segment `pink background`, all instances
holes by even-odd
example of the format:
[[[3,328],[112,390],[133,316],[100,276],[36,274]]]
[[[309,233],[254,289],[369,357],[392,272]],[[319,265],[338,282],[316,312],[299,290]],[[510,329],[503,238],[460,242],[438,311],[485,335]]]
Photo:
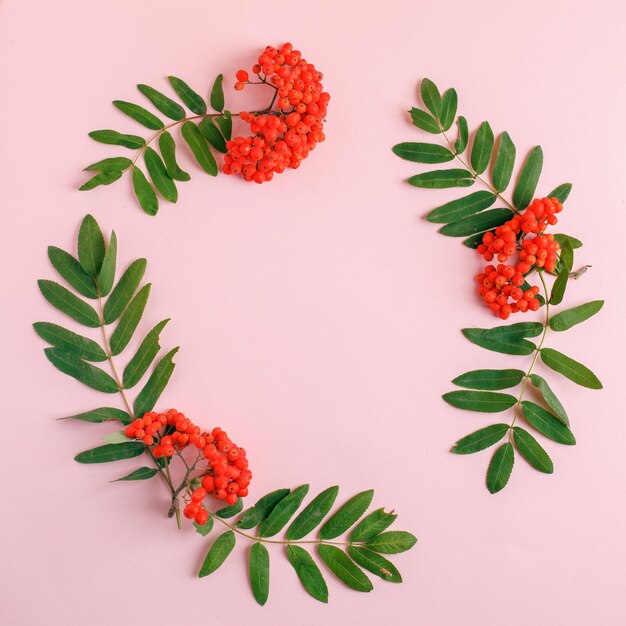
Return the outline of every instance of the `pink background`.
[[[625,223],[624,4],[556,2],[270,2],[60,1],[0,3],[3,236],[2,379],[4,412],[2,550],[0,623],[15,625],[80,625],[196,623],[233,618],[258,624],[344,624],[617,625],[626,621],[625,568],[624,272],[621,251]],[[344,497],[373,486],[376,505],[396,508],[400,526],[421,539],[414,551],[394,558],[406,580],[399,586],[375,580],[375,592],[362,596],[329,579],[331,600],[327,607],[308,598],[282,554],[273,550],[270,601],[258,608],[247,588],[243,543],[220,571],[202,582],[194,577],[208,543],[188,528],[179,533],[165,516],[166,495],[158,483],[107,483],[138,463],[81,467],[71,457],[95,444],[116,426],[55,422],[53,418],[118,400],[90,391],[48,365],[30,322],[63,320],[39,295],[35,280],[54,277],[45,255],[48,243],[72,250],[80,218],[88,211],[119,236],[122,263],[146,255],[153,291],[142,329],[169,315],[173,319],[163,336],[163,346],[181,345],[175,375],[163,399],[206,425],[220,424],[249,449],[255,475],[251,499],[276,488],[310,482],[313,493],[339,482]],[[425,75],[460,92],[460,109],[473,127],[486,118],[498,132],[508,129],[521,154],[541,142],[547,159],[539,189],[543,194],[563,181],[575,182],[561,228],[585,241],[576,261],[594,268],[569,288],[568,305],[606,296],[607,306],[597,318],[548,342],[592,366],[606,385],[602,393],[582,389],[555,375],[550,377],[570,412],[578,444],[575,449],[546,442],[557,469],[552,477],[540,475],[519,458],[506,491],[490,497],[483,484],[489,453],[457,459],[447,451],[456,439],[490,422],[490,418],[454,410],[439,400],[453,376],[474,367],[516,366],[515,359],[482,351],[461,338],[460,327],[490,325],[493,320],[472,295],[472,275],[480,264],[459,242],[442,238],[421,216],[459,192],[419,192],[402,181],[422,168],[395,158],[389,149],[395,142],[425,138],[408,124],[405,111],[416,102],[416,82]],[[244,97],[231,91],[235,69],[251,65],[261,46],[292,40],[324,72],[331,97],[326,143],[300,169],[259,188],[231,177],[208,178],[183,154],[180,161],[192,174],[176,206],[163,204],[157,219],[142,214],[131,197],[128,180],[88,193],[77,192],[84,165],[116,152],[86,138],[91,129],[139,130],[108,103],[115,98],[142,101],[134,86],[141,81],[166,90],[165,75],[175,73],[205,92],[217,72],[225,72],[229,107],[236,110]]]

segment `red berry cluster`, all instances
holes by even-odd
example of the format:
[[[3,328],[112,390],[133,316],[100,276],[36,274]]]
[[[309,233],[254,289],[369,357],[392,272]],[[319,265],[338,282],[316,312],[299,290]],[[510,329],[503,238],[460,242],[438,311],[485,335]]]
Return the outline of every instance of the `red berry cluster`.
[[[272,180],[274,174],[282,173],[287,168],[296,169],[318,143],[324,140],[323,124],[330,96],[323,88],[321,81],[324,76],[312,64],[308,63],[289,42],[278,49],[268,45],[258,59],[258,64],[254,65],[253,72],[259,78],[259,82],[250,82],[247,70],[239,70],[236,74],[237,82],[234,89],[241,90],[247,84],[266,84],[275,88],[275,98],[267,110],[255,113],[241,112],[239,117],[250,126],[251,136],[238,136],[227,142],[227,152],[224,158],[223,172],[227,174],[241,174],[245,180],[260,183]],[[275,100],[278,110],[271,110]]]
[[[497,266],[489,265],[475,278],[479,284],[478,291],[487,306],[504,321],[512,313],[538,310],[540,303],[536,297],[539,292],[539,287],[532,287],[524,291],[520,288],[525,284],[524,275],[536,267],[553,273],[556,266],[559,245],[553,236],[544,232],[548,226],[558,223],[556,215],[564,209],[557,198],[543,198],[534,200],[526,210],[492,231],[485,233],[477,250],[487,262],[495,258],[501,263]],[[515,265],[505,265],[506,260],[519,252],[519,259]]]

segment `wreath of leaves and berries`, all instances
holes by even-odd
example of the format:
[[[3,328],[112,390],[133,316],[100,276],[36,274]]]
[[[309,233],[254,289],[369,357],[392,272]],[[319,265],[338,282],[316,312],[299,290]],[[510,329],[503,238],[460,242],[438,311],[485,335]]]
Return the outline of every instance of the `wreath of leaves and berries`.
[[[160,207],[157,193],[166,201],[176,204],[178,197],[177,183],[190,180],[190,174],[179,167],[176,155],[179,138],[171,132],[179,127],[181,137],[202,170],[211,176],[217,176],[219,167],[216,157],[223,154],[222,172],[239,175],[246,181],[260,184],[268,181],[288,168],[296,169],[315,147],[325,139],[323,127],[330,95],[323,91],[322,74],[287,42],[278,48],[267,46],[251,70],[256,80],[251,80],[247,71],[242,69],[236,72],[235,90],[240,91],[247,85],[261,85],[270,88],[271,100],[266,108],[258,111],[233,113],[225,108],[222,73],[213,82],[208,102],[179,77],[168,76],[169,83],[182,104],[150,86],[138,83],[138,89],[160,114],[172,121],[166,121],[139,104],[120,100],[112,101],[116,108],[154,133],[147,137],[105,129],[90,132],[89,136],[96,141],[137,151],[134,157],[119,156],[109,157],[88,166],[84,170],[97,173],[81,186],[79,190],[88,190],[120,180],[125,172],[130,173],[134,192],[142,209],[150,215],[155,215]],[[249,126],[250,134],[233,137],[233,118],[239,118]],[[148,175],[139,167],[142,157]]]
[[[443,225],[439,231],[443,236],[464,237],[463,245],[476,250],[489,264],[476,277],[480,297],[495,315],[504,320],[515,314],[543,310],[542,321],[522,322],[490,328],[465,328],[462,332],[469,341],[487,350],[531,358],[527,369],[481,369],[465,372],[451,382],[464,389],[443,394],[443,399],[454,407],[484,413],[512,412],[512,419],[482,428],[460,439],[451,450],[457,454],[471,454],[499,444],[489,464],[486,480],[489,491],[494,494],[506,486],[513,470],[515,450],[536,470],[549,474],[553,472],[553,462],[541,444],[521,423],[533,428],[546,438],[561,444],[576,444],[567,412],[545,378],[536,372],[539,362],[577,384],[592,389],[602,389],[602,383],[589,368],[570,357],[546,345],[548,331],[559,332],[565,331],[595,315],[603,306],[603,300],[595,300],[553,314],[553,307],[561,304],[569,281],[580,277],[589,266],[573,271],[574,250],[583,246],[579,240],[568,235],[547,233],[549,227],[555,225],[572,188],[570,183],[559,185],[545,197],[534,199],[543,164],[543,153],[540,145],[532,149],[520,170],[510,199],[504,195],[512,179],[515,166],[516,148],[508,133],[503,132],[496,141],[490,123],[484,121],[473,134],[470,148],[470,134],[467,119],[457,115],[457,92],[450,88],[442,94],[432,81],[425,77],[419,87],[425,109],[413,108],[409,111],[413,124],[422,131],[441,137],[444,144],[405,142],[393,147],[393,153],[406,160],[428,165],[457,161],[461,167],[423,172],[408,178],[409,184],[424,189],[464,188],[479,184],[484,188],[433,209],[425,218],[430,222]],[[449,135],[455,120],[458,132],[455,141]],[[517,396],[500,390],[518,388]],[[528,283],[535,277],[539,278],[538,286]],[[546,278],[555,279],[549,289]],[[537,402],[527,398],[533,391]],[[498,203],[502,208],[489,208]]]
[[[203,578],[218,569],[232,552],[238,538],[249,543],[249,580],[256,601],[263,605],[268,600],[270,573],[270,546],[281,546],[307,593],[323,603],[328,601],[328,590],[323,573],[307,548],[313,548],[327,569],[350,588],[366,593],[374,588],[365,570],[389,582],[402,582],[398,569],[384,555],[400,553],[413,547],[417,539],[406,531],[388,530],[398,516],[379,507],[366,515],[375,495],[372,490],[364,491],[347,500],[329,516],[339,493],[337,485],[321,491],[297,514],[310,488],[306,484],[293,489],[279,489],[263,496],[244,511],[243,501],[252,478],[245,449],[235,445],[221,427],[205,431],[175,409],[162,412],[153,411],[173,373],[177,346],[161,356],[160,336],[169,320],[164,319],[147,333],[122,370],[117,363],[135,335],[148,300],[151,284],[141,285],[148,262],[143,258],[133,261],[116,281],[117,237],[113,231],[107,244],[95,219],[88,214],[78,230],[78,257],[52,245],[47,251],[51,263],[67,286],[52,280],[39,280],[39,287],[46,300],[63,313],[100,336],[97,340],[49,322],[35,322],[34,329],[49,345],[44,354],[57,369],[93,389],[121,398],[123,408],[105,406],[64,418],[94,423],[116,420],[125,428],[103,437],[102,445],[79,453],[74,460],[85,464],[115,462],[144,456],[149,465],[139,466],[116,481],[141,481],[159,477],[170,495],[166,513],[181,525],[181,505],[184,517],[192,520],[198,533],[206,538],[216,525],[224,531],[211,543],[198,575]],[[141,388],[131,403],[129,392],[141,384]],[[109,374],[99,364],[109,366]]]

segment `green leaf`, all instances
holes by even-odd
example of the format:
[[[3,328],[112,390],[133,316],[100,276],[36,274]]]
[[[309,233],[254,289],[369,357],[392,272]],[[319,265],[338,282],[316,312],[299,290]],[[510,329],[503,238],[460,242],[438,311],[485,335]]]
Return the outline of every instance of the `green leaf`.
[[[203,99],[194,91],[181,79],[173,76],[169,76],[168,79],[173,88],[186,106],[194,113],[198,115],[204,115],[207,111],[207,106]]]
[[[533,436],[523,428],[515,426],[513,429],[513,436],[516,447],[522,457],[526,459],[531,466],[541,472],[549,474],[553,473],[553,463],[549,456]]]
[[[149,479],[153,477],[158,473],[158,469],[147,467],[142,467],[121,478],[115,480],[110,482],[130,481],[141,480],[145,480]]]
[[[600,311],[604,304],[604,300],[596,300],[568,309],[557,314],[550,318],[549,323],[551,329],[558,332],[567,330],[580,323],[585,321]]]
[[[463,245],[472,249],[476,249],[482,242],[484,233],[478,233],[469,237],[463,241]]]
[[[465,337],[474,344],[489,350],[506,354],[517,355],[530,355],[535,351],[536,345],[528,340],[519,338],[515,336],[495,336],[488,332],[492,329],[473,329],[467,328],[462,330]]]
[[[376,536],[372,539],[365,543],[365,547],[376,552],[387,554],[392,554],[401,553],[409,550],[414,546],[417,541],[415,536],[405,531],[387,531]]]
[[[522,401],[522,412],[528,423],[545,436],[559,443],[567,445],[575,445],[576,441],[574,436],[570,429],[551,413],[542,407],[530,401]]]
[[[192,121],[187,121],[182,124],[181,133],[202,169],[210,175],[216,176],[218,171],[217,164],[208,145],[206,140],[196,125]]]
[[[134,412],[137,417],[142,417],[144,413],[151,411],[154,407],[165,387],[169,381],[176,364],[172,360],[179,348],[177,347],[165,354],[156,366],[146,384],[134,401]]]
[[[132,160],[126,157],[113,157],[109,158],[106,158],[90,165],[82,171],[99,171],[103,172],[116,171],[123,171],[132,165]]]
[[[453,447],[450,451],[456,454],[472,454],[486,449],[499,442],[506,434],[510,427],[508,424],[498,423],[478,430],[460,439]]]
[[[140,345],[137,351],[125,367],[123,374],[123,387],[128,390],[139,382],[158,353],[160,348],[159,338],[162,330],[169,321],[169,318],[160,322],[152,329],[148,333]]]
[[[581,241],[573,237],[563,234],[554,234],[553,236],[555,241],[557,241],[561,247],[562,247],[567,239],[570,243],[573,249],[577,249],[583,246]]]
[[[454,148],[457,154],[462,153],[466,148],[468,144],[469,138],[469,134],[468,123],[465,117],[459,116],[457,120],[457,123],[459,131],[459,136],[454,145]]]
[[[552,198],[556,197],[561,203],[565,202],[569,196],[572,189],[572,183],[565,183],[558,186],[550,192],[547,196],[548,198]]]
[[[216,78],[213,85],[211,90],[210,99],[211,107],[218,112],[222,112],[224,108],[224,95],[222,83],[223,81],[223,75],[219,74]]]
[[[491,391],[505,389],[517,386],[522,380],[525,374],[522,370],[514,369],[505,369],[501,370],[487,369],[480,369],[467,372],[459,376],[451,381],[456,385],[472,389]]]
[[[486,331],[486,334],[493,338],[497,338],[505,336],[515,338],[537,337],[543,332],[544,328],[543,324],[539,322],[520,322],[517,323],[495,327]]]
[[[44,351],[47,358],[56,368],[86,385],[92,388],[105,393],[117,393],[119,390],[116,382],[111,376],[100,369],[65,351],[55,348],[46,348]]]
[[[152,104],[162,113],[171,119],[178,121],[182,120],[185,116],[185,111],[179,104],[155,89],[145,84],[138,84],[137,87],[140,92],[149,99]]]
[[[448,162],[454,159],[454,154],[446,147],[436,144],[409,142],[406,142],[395,145],[391,150],[399,157],[409,161],[428,164]]]
[[[493,205],[497,198],[495,194],[490,193],[489,191],[481,190],[468,195],[440,206],[430,212],[427,216],[427,220],[433,223],[446,223],[455,222],[461,219],[477,213]]]
[[[437,122],[429,113],[417,108],[412,108],[409,112],[411,116],[413,124],[420,129],[433,134],[439,134],[441,130]]]
[[[309,485],[305,484],[295,489],[288,495],[280,500],[269,515],[260,524],[258,533],[260,537],[270,537],[276,535],[286,524],[301,504],[309,489]]]
[[[369,549],[357,546],[349,546],[348,551],[351,558],[359,565],[370,572],[389,582],[400,583],[403,581],[400,573],[394,565],[386,558]]]
[[[368,592],[373,589],[373,585],[369,579],[358,566],[353,563],[344,551],[334,545],[318,544],[317,549],[319,556],[335,576],[349,587],[357,591],[364,592]]]
[[[541,147],[538,146],[532,149],[523,167],[513,193],[513,203],[517,209],[521,210],[526,208],[530,203],[533,198],[541,172],[543,163],[543,153]]]
[[[569,420],[565,409],[552,390],[545,379],[536,374],[531,374],[530,379],[531,383],[540,391],[546,403],[554,412],[557,418],[561,420],[566,426],[569,426]]]
[[[73,419],[93,423],[101,423],[112,420],[116,420],[125,425],[131,424],[133,418],[126,412],[116,408],[108,407],[103,407],[97,409],[65,417],[59,419],[63,420],[68,419]]]
[[[102,438],[103,442],[109,444],[115,444],[126,443],[130,439],[126,436],[124,431],[115,431],[106,435]]]
[[[547,348],[542,348],[541,353],[541,358],[544,364],[565,376],[577,384],[592,389],[602,389],[602,384],[595,374],[588,368],[580,363],[553,349]]]
[[[89,137],[100,143],[122,146],[131,149],[141,149],[145,144],[145,139],[139,136],[127,134],[123,134],[113,130],[106,129],[89,132]]]
[[[515,397],[509,394],[499,393],[495,392],[462,390],[464,391],[454,391],[443,394],[442,398],[449,404],[457,408],[478,412],[491,413],[502,412],[515,405],[517,401]]]
[[[161,130],[164,126],[163,122],[157,117],[144,108],[131,102],[116,100],[112,102],[118,109],[130,117],[149,129],[154,130]]]
[[[205,118],[199,123],[198,127],[200,131],[205,138],[214,148],[220,152],[225,153],[227,152],[226,143],[223,136],[213,122],[211,118]]]
[[[232,505],[219,509],[215,514],[218,518],[226,519],[230,518],[236,515],[242,511],[243,507],[243,500],[240,496],[237,501]]]
[[[145,447],[142,442],[134,441],[129,441],[128,443],[114,444],[108,444],[84,451],[74,457],[75,461],[86,464],[112,462],[125,459],[137,457],[144,453]]]
[[[215,121],[219,128],[222,134],[227,141],[231,139],[232,135],[232,117],[230,111],[224,111],[223,115],[215,118]]]
[[[96,277],[99,273],[103,262],[105,251],[104,237],[95,219],[91,215],[87,215],[83,220],[80,227],[78,237],[78,259],[81,266],[85,273],[92,277]]]
[[[148,181],[144,173],[136,166],[134,166],[132,172],[132,179],[133,189],[142,209],[148,214],[152,216],[156,215],[158,208],[158,200],[154,190]]]
[[[263,521],[274,509],[278,503],[290,493],[290,489],[279,489],[260,498],[254,506],[245,511],[237,523],[237,527],[244,529],[249,529],[253,528]]]
[[[455,169],[438,170],[427,172],[409,177],[408,182],[413,186],[423,188],[438,188],[467,187],[473,185],[475,181],[470,172],[464,169]]]
[[[427,78],[425,78],[421,81],[420,90],[421,96],[424,103],[431,113],[437,118],[441,117],[442,101],[441,96],[437,87],[434,82]]]
[[[122,177],[123,172],[119,170],[107,170],[99,173],[87,180],[84,184],[79,187],[79,191],[87,191],[103,185],[106,186],[118,180]]]
[[[320,570],[308,552],[299,546],[287,544],[287,553],[288,559],[305,589],[312,597],[322,602],[327,603],[328,599],[328,589],[322,574]]]
[[[174,180],[182,181],[186,181],[190,180],[190,175],[179,167],[175,155],[176,147],[174,139],[169,132],[165,131],[159,136],[159,146],[168,175]]]
[[[236,538],[233,531],[229,530],[218,537],[212,545],[207,554],[199,573],[200,578],[204,577],[214,572],[221,566],[232,551],[236,542]]]
[[[453,88],[449,89],[443,94],[440,119],[443,130],[446,131],[450,129],[456,117],[458,102],[458,97],[456,92]]]
[[[147,263],[146,258],[141,258],[131,263],[122,276],[113,290],[106,302],[103,311],[103,317],[105,324],[110,324],[119,318],[130,302],[142,279],[146,269]]]
[[[79,263],[72,255],[61,249],[53,246],[48,246],[48,256],[52,265],[62,277],[66,281],[83,296],[94,299],[98,297],[98,293],[93,279],[85,273]]]
[[[514,465],[514,449],[512,443],[508,442],[498,448],[494,454],[490,462],[487,474],[487,486],[489,491],[493,494],[498,492],[504,488],[508,482]]]
[[[573,248],[569,239],[564,241],[559,258],[560,262],[560,267],[559,274],[552,287],[550,298],[550,304],[557,305],[562,302],[569,278],[569,274],[572,268],[574,255]]]
[[[438,230],[442,235],[457,237],[470,235],[492,229],[503,224],[511,218],[514,214],[508,209],[500,208],[491,209],[472,215],[463,218],[458,221],[447,224]]]
[[[374,490],[366,490],[354,496],[350,499],[332,515],[320,529],[319,536],[322,540],[327,540],[335,538],[344,533],[360,519],[370,505],[374,494]]]
[[[368,540],[379,534],[391,525],[398,516],[392,512],[385,512],[384,508],[379,508],[362,519],[351,532],[349,538],[350,542],[363,542]]]
[[[110,338],[110,345],[112,354],[117,355],[121,353],[128,344],[134,333],[139,322],[142,318],[151,288],[151,284],[146,284],[136,295],[125,310]]]
[[[471,154],[471,164],[476,173],[480,174],[486,170],[490,160],[494,144],[494,135],[489,123],[485,121],[481,124],[476,133],[473,144]]]
[[[107,360],[107,355],[98,343],[88,338],[84,337],[55,324],[44,322],[38,322],[33,324],[35,330],[40,337],[55,347],[89,361],[99,362]]]
[[[515,146],[507,132],[503,132],[500,136],[497,154],[492,174],[492,181],[496,191],[501,192],[505,190],[510,182],[514,166],[516,154],[516,150]]]
[[[214,526],[214,520],[212,516],[209,516],[206,523],[202,525],[200,525],[195,522],[193,524],[197,533],[204,537],[208,536],[212,530]]]
[[[322,520],[331,509],[337,496],[339,488],[338,486],[333,486],[319,493],[303,510],[294,520],[291,524],[285,537],[289,540],[298,540],[304,537],[320,524]]]
[[[178,192],[174,182],[167,172],[165,165],[156,151],[148,146],[144,152],[145,163],[149,174],[154,185],[161,195],[168,201],[172,203],[176,203],[178,198]]]
[[[38,285],[42,294],[48,302],[78,322],[86,326],[94,328],[99,327],[100,324],[97,312],[88,304],[76,296],[64,287],[54,281],[46,280],[39,280]]]
[[[267,549],[261,542],[255,542],[251,547],[249,561],[249,573],[251,586],[255,599],[262,607],[268,599],[269,591],[270,571],[269,566],[269,554]]]
[[[117,246],[117,238],[115,232],[113,231],[108,245],[106,249],[101,268],[97,278],[101,296],[107,296],[110,292],[114,283],[116,268]]]

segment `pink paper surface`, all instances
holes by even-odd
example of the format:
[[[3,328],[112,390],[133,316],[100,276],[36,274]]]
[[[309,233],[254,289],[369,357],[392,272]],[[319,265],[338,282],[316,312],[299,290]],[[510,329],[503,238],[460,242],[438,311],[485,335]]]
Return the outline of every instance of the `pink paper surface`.
[[[4,413],[2,547],[0,622],[8,626],[197,623],[236,619],[239,623],[319,625],[617,625],[626,622],[625,575],[624,268],[625,77],[624,2],[506,2],[221,2],[109,1],[5,2],[0,3],[2,239],[2,380]],[[55,278],[45,253],[49,243],[73,250],[79,222],[87,211],[118,235],[121,265],[145,255],[153,288],[142,330],[165,317],[173,318],[162,337],[164,347],[180,346],[176,371],[160,405],[177,407],[205,426],[221,425],[248,451],[255,472],[250,501],[275,488],[310,482],[312,494],[339,483],[342,499],[368,487],[376,490],[374,505],[396,509],[399,526],[419,536],[417,548],[394,559],[406,581],[396,586],[376,579],[374,593],[358,595],[330,578],[328,607],[306,596],[280,549],[272,549],[271,592],[267,607],[257,607],[247,587],[245,543],[210,579],[195,578],[208,544],[188,527],[180,533],[166,517],[167,495],[159,483],[108,483],[141,463],[81,466],[72,459],[117,427],[53,421],[57,417],[117,402],[63,376],[46,362],[32,321],[66,321],[39,295],[36,278]],[[518,457],[509,486],[494,497],[483,486],[489,452],[457,458],[448,452],[455,440],[498,419],[451,409],[439,399],[455,375],[479,367],[526,367],[529,360],[486,352],[464,340],[458,329],[495,323],[471,292],[480,259],[421,219],[429,209],[459,195],[457,191],[419,191],[402,181],[424,167],[399,160],[389,150],[396,142],[429,140],[410,125],[405,111],[417,102],[416,85],[423,75],[458,90],[461,110],[473,128],[487,118],[497,133],[507,129],[522,155],[539,142],[546,153],[540,193],[568,180],[575,184],[558,229],[585,240],[575,263],[594,266],[565,296],[568,306],[606,297],[603,313],[572,331],[549,337],[549,344],[588,364],[606,384],[604,392],[586,390],[548,372],[570,415],[578,446],[568,448],[541,438],[556,464],[554,476],[541,475]],[[141,101],[134,84],[144,82],[167,91],[165,76],[175,73],[204,94],[217,73],[224,72],[228,106],[237,111],[247,97],[232,91],[234,71],[251,65],[262,46],[292,40],[323,72],[331,96],[326,141],[299,169],[261,187],[230,177],[208,178],[183,151],[180,161],[193,179],[180,187],[180,200],[150,219],[137,208],[127,180],[85,194],[77,191],[86,164],[124,151],[91,142],[86,132],[100,127],[139,132],[140,128],[109,105],[114,98]]]

